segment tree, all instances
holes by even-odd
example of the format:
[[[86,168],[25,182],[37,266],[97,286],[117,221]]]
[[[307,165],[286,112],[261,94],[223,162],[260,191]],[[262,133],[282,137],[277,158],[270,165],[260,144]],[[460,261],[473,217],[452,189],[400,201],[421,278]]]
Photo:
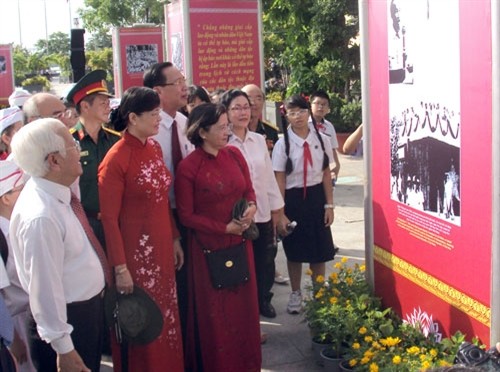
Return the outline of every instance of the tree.
[[[92,32],[108,28],[112,26],[130,26],[135,23],[144,23],[163,24],[163,7],[164,1],[152,0],[85,0],[86,8],[80,9],[79,13],[83,20],[86,29]]]
[[[92,33],[92,38],[86,43],[85,48],[88,51],[96,51],[105,48],[112,48],[112,38],[109,29],[110,28],[106,29],[102,28]]]
[[[70,50],[70,39],[67,33],[60,32],[56,32],[49,35],[48,42],[46,39],[42,39],[38,40],[35,44],[36,52],[42,54],[46,55],[53,54],[69,54]]]

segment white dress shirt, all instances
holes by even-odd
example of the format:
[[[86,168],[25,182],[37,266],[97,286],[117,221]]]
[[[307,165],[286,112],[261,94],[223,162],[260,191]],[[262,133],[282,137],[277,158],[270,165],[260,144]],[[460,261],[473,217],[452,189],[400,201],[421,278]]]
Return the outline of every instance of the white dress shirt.
[[[172,155],[172,126],[174,119],[168,114],[162,110],[160,113],[161,120],[158,134],[153,137],[160,145],[162,149],[163,157],[166,166],[169,170],[171,174],[175,177],[175,173],[173,168]],[[188,140],[186,135],[187,123],[187,118],[181,112],[176,112],[175,120],[177,123],[177,130],[183,159],[191,152],[194,150],[194,145]],[[172,183],[169,194],[169,199],[171,203],[171,207],[175,209],[174,187]]]
[[[331,145],[331,148],[336,150],[339,146],[335,128],[331,122],[325,119],[324,119],[322,123],[318,126],[318,130],[323,134],[328,137],[329,141]],[[312,120],[310,116],[309,119],[308,123],[310,124],[310,128],[314,131]]]
[[[306,186],[313,186],[322,182],[323,178],[323,172],[322,168],[323,162],[323,152],[320,142],[314,129],[310,129],[307,137],[305,140],[296,135],[291,128],[288,131],[290,146],[289,156],[292,161],[293,167],[292,173],[286,176],[286,189],[296,188],[300,188],[304,186],[303,173],[303,145],[306,140],[310,149],[313,163],[312,168],[308,164]],[[281,137],[273,148],[272,162],[274,171],[281,172],[285,172],[286,162],[287,158],[285,148],[285,138]],[[331,147],[327,146],[329,142],[328,138],[324,135],[320,133],[325,147],[325,151],[329,159],[330,164],[333,160],[333,153]]]
[[[237,147],[242,153],[248,165],[253,186],[256,196],[257,211],[254,218],[256,223],[262,223],[270,221],[271,217],[271,211],[280,209],[284,207],[284,202],[274,175],[271,161],[264,136],[247,130],[243,142],[239,137],[232,135],[227,144]]]
[[[11,245],[9,241],[9,220],[1,216],[0,217],[0,227],[6,239],[9,251],[9,254],[6,266],[7,274],[11,285],[4,289],[6,307],[8,307],[9,311],[13,317],[19,313],[24,312],[28,309],[29,301],[28,294],[22,287],[18,276]]]
[[[73,328],[67,323],[66,304],[91,299],[104,289],[104,276],[101,264],[70,204],[70,188],[41,178],[32,177],[26,184],[17,201],[10,222],[10,241],[20,282],[24,290],[29,293],[30,308],[37,325],[38,332],[43,340],[50,343],[53,349],[59,354],[66,353],[74,349],[70,334]]]

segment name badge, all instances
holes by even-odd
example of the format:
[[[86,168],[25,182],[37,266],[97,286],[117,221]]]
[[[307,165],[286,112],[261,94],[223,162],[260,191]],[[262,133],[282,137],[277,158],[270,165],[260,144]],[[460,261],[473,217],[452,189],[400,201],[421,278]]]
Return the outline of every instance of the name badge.
[[[87,151],[81,151],[80,154],[81,157],[88,156],[89,154],[89,152]]]

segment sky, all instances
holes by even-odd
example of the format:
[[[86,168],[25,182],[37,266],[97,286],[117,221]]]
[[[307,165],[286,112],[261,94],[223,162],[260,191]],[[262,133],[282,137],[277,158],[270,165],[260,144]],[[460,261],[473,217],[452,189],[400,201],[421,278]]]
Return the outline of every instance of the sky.
[[[0,0],[0,7],[2,15],[0,23],[0,44],[6,44],[13,43],[17,45],[21,44],[29,49],[33,47],[36,42],[55,32],[66,32],[70,37],[70,29],[74,28],[73,23],[73,18],[78,18],[77,10],[84,7],[84,0]],[[81,20],[79,28],[83,27]]]

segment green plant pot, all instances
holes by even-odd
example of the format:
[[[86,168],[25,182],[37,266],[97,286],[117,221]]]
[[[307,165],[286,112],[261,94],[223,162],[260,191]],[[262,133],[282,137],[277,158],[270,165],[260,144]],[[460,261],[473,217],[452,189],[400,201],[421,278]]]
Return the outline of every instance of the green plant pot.
[[[323,363],[324,370],[330,372],[339,372],[341,371],[340,366],[340,364],[343,360],[343,358],[339,358],[337,354],[333,349],[329,348],[327,349],[323,349],[320,353],[321,358]]]

